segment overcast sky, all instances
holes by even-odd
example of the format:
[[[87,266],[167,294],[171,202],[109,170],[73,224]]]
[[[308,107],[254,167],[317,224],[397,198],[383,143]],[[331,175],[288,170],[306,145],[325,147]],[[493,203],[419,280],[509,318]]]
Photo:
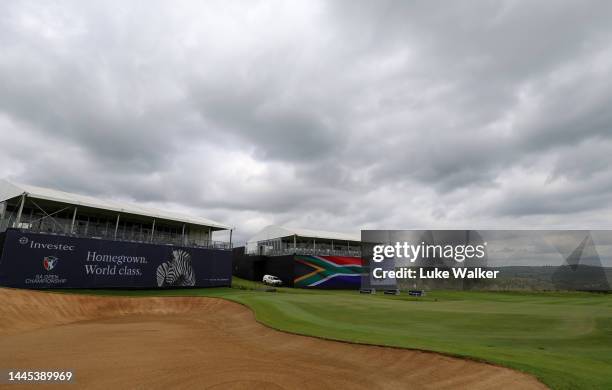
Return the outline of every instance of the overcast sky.
[[[612,64],[612,1],[457,1],[453,2],[363,1],[107,1],[0,2],[0,175],[16,181],[108,198],[123,199],[204,216],[235,226],[240,241],[269,223],[356,233],[361,228],[612,227]]]

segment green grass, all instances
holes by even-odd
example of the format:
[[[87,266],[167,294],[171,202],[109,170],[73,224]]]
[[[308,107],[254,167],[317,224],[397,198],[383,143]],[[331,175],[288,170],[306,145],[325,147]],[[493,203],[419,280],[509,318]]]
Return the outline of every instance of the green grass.
[[[334,292],[330,291],[297,290],[282,288],[275,292],[257,291],[263,285],[234,278],[234,288],[175,290],[120,291],[114,290],[78,290],[78,292],[119,295],[159,295],[163,296],[186,295],[220,297],[244,304],[253,309],[259,322],[280,330],[338,340],[428,350],[495,363],[531,373],[553,389],[612,389],[612,295],[573,292],[551,293],[433,292],[421,299],[406,296],[364,295],[347,291]]]

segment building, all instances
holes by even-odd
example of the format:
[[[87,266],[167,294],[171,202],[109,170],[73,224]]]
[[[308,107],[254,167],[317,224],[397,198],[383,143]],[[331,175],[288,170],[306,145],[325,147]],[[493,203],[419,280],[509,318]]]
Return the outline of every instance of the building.
[[[188,216],[161,210],[153,209],[118,201],[104,200],[88,196],[0,180],[0,233],[11,227],[33,232],[130,241],[182,245],[201,247],[230,248],[230,242],[213,241],[213,232],[223,230],[230,230],[230,226],[201,217]]]
[[[269,274],[279,277],[286,286],[302,288],[347,289],[358,289],[361,284],[361,278],[364,272],[361,256],[361,245],[359,236],[342,233],[269,225],[249,239],[243,252],[235,250],[233,264],[233,274],[237,276],[251,280],[261,280],[264,274]]]
[[[231,230],[229,226],[206,218],[185,215],[136,205],[0,180],[0,285],[35,288],[70,287],[82,288],[95,287],[125,287],[129,288],[230,286],[231,282]],[[215,231],[230,230],[230,242],[223,242],[212,239]]]
[[[360,237],[356,235],[334,232],[296,228],[292,228],[275,225],[268,225],[248,240],[244,251],[248,254],[271,255],[269,256],[292,254],[323,255],[331,255],[355,257],[361,257],[360,246]]]

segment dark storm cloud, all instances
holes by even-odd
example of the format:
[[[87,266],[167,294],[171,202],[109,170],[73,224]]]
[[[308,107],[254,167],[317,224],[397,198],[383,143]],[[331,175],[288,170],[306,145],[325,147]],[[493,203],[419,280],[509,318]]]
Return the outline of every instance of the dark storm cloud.
[[[608,167],[612,164],[612,27],[612,5],[608,2],[462,2],[447,3],[390,1],[291,2],[159,2],[9,2],[0,5],[0,134],[4,151],[0,157],[0,176],[77,192],[128,199],[205,215],[238,226],[242,239],[269,222],[331,230],[354,231],[362,227],[408,228],[446,227],[579,225],[610,227],[612,182]]]
[[[267,90],[263,84],[258,91],[243,91],[242,87],[234,82],[230,84],[212,86],[206,85],[198,85],[193,92],[194,103],[205,120],[218,131],[220,130],[226,135],[233,135],[246,144],[254,146],[261,160],[276,159],[288,161],[303,160],[314,161],[331,153],[342,137],[341,131],[335,131],[332,123],[326,123],[325,112],[299,104],[303,102],[290,102],[276,101],[278,92]]]
[[[431,78],[430,87],[439,86],[440,92],[427,104],[422,104],[415,110],[411,104],[404,106],[404,111],[427,119],[413,124],[404,118],[386,125],[387,137],[411,141],[407,149],[406,142],[395,142],[396,155],[401,156],[397,164],[382,164],[381,174],[397,177],[403,173],[446,191],[461,185],[493,179],[500,171],[529,153],[540,153],[595,137],[610,137],[612,133],[609,107],[612,100],[610,85],[610,30],[607,25],[612,12],[609,4],[601,2],[586,7],[576,2],[559,3],[552,9],[544,3],[528,5],[514,2],[455,4],[438,9],[430,2],[385,2],[374,5],[370,2],[351,2],[352,7],[345,4],[338,11],[343,17],[346,36],[359,30],[376,49],[381,57],[398,51],[398,46],[414,50],[413,62],[406,61],[402,75],[408,83],[415,73],[423,78]],[[414,90],[414,95],[428,95],[428,90]]]

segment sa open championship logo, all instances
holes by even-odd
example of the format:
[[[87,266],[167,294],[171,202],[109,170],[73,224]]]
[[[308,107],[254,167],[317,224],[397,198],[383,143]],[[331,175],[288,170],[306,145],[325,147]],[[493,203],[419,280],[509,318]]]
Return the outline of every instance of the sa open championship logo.
[[[52,270],[56,266],[59,259],[57,257],[53,256],[45,256],[43,260],[43,267],[44,267],[46,271],[48,271]]]

